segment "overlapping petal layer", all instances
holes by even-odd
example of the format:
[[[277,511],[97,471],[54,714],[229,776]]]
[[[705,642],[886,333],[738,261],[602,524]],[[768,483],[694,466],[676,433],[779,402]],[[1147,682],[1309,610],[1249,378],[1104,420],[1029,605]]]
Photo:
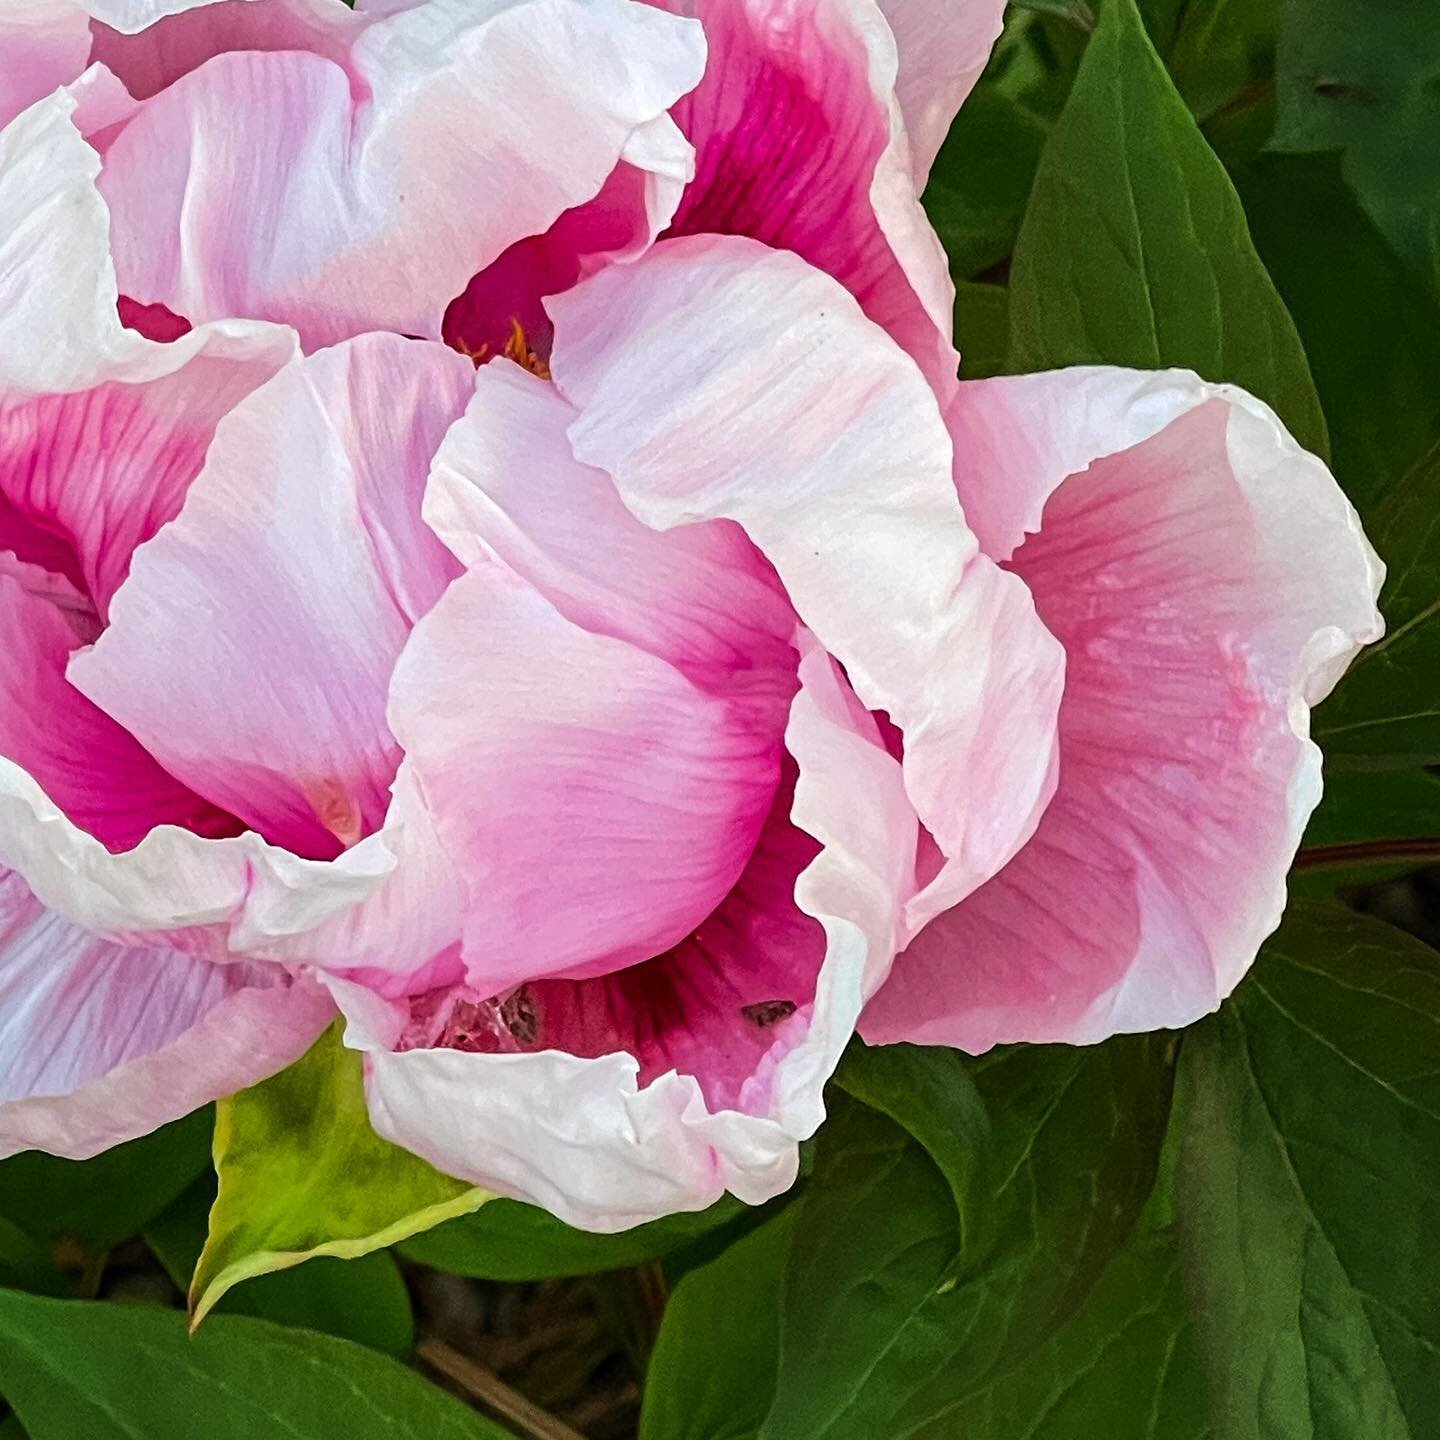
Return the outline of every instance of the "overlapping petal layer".
[[[103,193],[109,205],[121,290],[144,304],[159,302],[193,322],[234,314],[294,323],[310,348],[375,328],[438,338],[447,305],[516,240],[545,232],[560,215],[599,193],[621,159],[661,175],[670,189],[689,169],[689,150],[665,109],[699,78],[705,46],[700,27],[623,0],[434,0],[378,18],[357,33],[344,66],[321,54],[296,51],[230,51],[179,77],[104,139]],[[565,145],[535,145],[537,114]]]
[[[309,982],[293,981],[279,968],[213,964],[146,940],[105,939],[69,923],[39,904],[15,874],[0,875],[0,1054],[0,1156],[33,1147],[74,1158],[86,1158],[265,1077],[299,1057],[334,1013],[327,995]]]
[[[997,878],[927,929],[901,958],[862,1022],[867,1038],[953,1044],[975,1051],[1013,1040],[1092,1042],[1114,1033],[1183,1025],[1214,1008],[1242,976],[1284,909],[1286,872],[1320,791],[1319,753],[1307,738],[1309,708],[1323,698],[1358,648],[1382,632],[1374,602],[1382,572],[1351,508],[1320,461],[1298,449],[1269,410],[1243,393],[1176,372],[1160,375],[1097,368],[968,385],[952,418],[963,467],[985,535],[1031,589],[1042,617],[1066,648],[1068,670],[1060,724],[1060,787],[1034,838]]]

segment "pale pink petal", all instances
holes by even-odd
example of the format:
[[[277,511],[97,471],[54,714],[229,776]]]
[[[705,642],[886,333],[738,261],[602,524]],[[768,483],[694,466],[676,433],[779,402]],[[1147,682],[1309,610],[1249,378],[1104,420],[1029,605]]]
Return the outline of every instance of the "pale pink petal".
[[[631,515],[608,476],[573,459],[567,432],[577,414],[556,388],[513,364],[483,366],[466,416],[449,431],[434,460],[425,502],[425,519],[467,567],[495,557],[534,585],[575,624],[598,634],[614,636],[664,659],[705,689],[722,690],[741,677],[749,690],[768,684],[783,707],[794,686],[793,609],[768,564],[737,525],[725,521],[658,532]]]
[[[25,768],[72,821],[115,851],[133,847],[157,824],[175,824],[207,835],[234,834],[241,828],[235,820],[198,797],[165,772],[123,728],[68,684],[64,670],[72,650],[93,638],[99,623],[85,598],[49,574],[30,567],[17,567],[6,552],[0,554],[0,755]]]
[[[864,316],[841,286],[793,257],[743,240],[707,238],[666,242],[633,265],[604,272],[549,303],[556,325],[555,382],[580,413],[569,432],[576,457],[607,472],[636,516],[658,528],[719,517],[738,521],[775,567],[803,622],[842,664],[864,705],[887,713],[904,734],[906,789],[948,863],[910,909],[916,927],[993,875],[1030,835],[1053,789],[1054,729],[1063,661],[1022,584],[982,557],[957,503],[951,477],[951,447],[931,393],[913,362]]]
[[[76,78],[87,66],[91,44],[88,16],[77,0],[6,0],[0,11],[0,128],[31,105]]]
[[[274,372],[295,350],[294,334],[279,327],[229,320],[197,328],[171,344],[154,344],[121,325],[120,296],[110,255],[109,216],[95,183],[101,160],[76,127],[87,106],[108,106],[100,70],[86,80],[37,104],[0,133],[0,390],[12,397],[78,391],[114,380],[136,385],[177,375],[199,356],[212,363],[207,382],[221,386],[216,396],[198,407],[212,418],[237,395],[234,386],[246,371],[250,387]],[[194,389],[178,391],[175,400],[203,401],[207,372],[201,371]],[[235,378],[221,380],[222,366],[235,366]]]
[[[350,9],[339,0],[196,0],[85,0],[86,7],[96,21],[91,59],[110,68],[136,99],[148,99],[216,55],[237,51],[301,51],[323,56],[347,67],[351,46],[371,18]]]
[[[378,827],[386,812],[400,749],[385,725],[385,699],[393,666],[415,620],[429,608],[459,567],[420,520],[420,500],[431,456],[449,424],[461,413],[473,384],[473,366],[439,345],[372,334],[293,363],[226,417],[178,519],[136,554],[129,579],[113,598],[109,629],[69,667],[72,682],[145,744],[169,772],[276,843],[324,859]]]
[[[309,982],[293,982],[280,969],[214,965],[161,946],[98,938],[44,909],[14,874],[0,876],[0,1119],[0,1156],[31,1147],[80,1160],[149,1131],[206,1103],[264,1079],[302,1055],[334,1013],[327,996]]]
[[[908,136],[915,179],[921,189],[958,110],[980,75],[1002,30],[1006,0],[877,0],[891,28],[900,57],[896,88]]]
[[[872,0],[673,0],[672,9],[702,19],[711,55],[704,80],[671,112],[696,149],[696,174],[674,219],[672,235],[744,235],[794,252],[837,278],[859,299],[865,311],[913,355],[942,400],[954,386],[958,359],[950,343],[954,295],[943,251],[920,206],[894,96],[896,58],[893,40]]]
[[[102,620],[137,548],[178,513],[188,487],[200,469],[218,422],[242,399],[274,374],[288,349],[262,344],[249,359],[231,346],[201,350],[172,373],[140,384],[109,380],[82,392],[0,401],[0,541],[27,558],[65,570],[83,588]],[[24,541],[16,546],[6,516],[16,525],[23,523],[64,552],[62,556],[27,555]]]
[[[678,941],[721,900],[745,865],[778,781],[783,701],[702,690],[671,664],[625,641],[579,628],[528,582],[494,560],[468,571],[417,626],[394,677],[390,719],[467,891],[464,948],[473,983],[489,993],[541,975],[602,973],[653,956]]]
[[[631,995],[617,1043],[637,1042],[644,1059],[622,1049],[588,1058],[553,1049],[508,1053],[405,1046],[410,1012],[357,986],[330,982],[349,1021],[346,1043],[366,1052],[367,1097],[376,1129],[454,1175],[543,1206],[574,1225],[612,1232],[673,1211],[701,1209],[727,1190],[758,1204],[794,1183],[799,1141],[813,1133],[823,1119],[823,1088],[849,1038],[862,1003],[884,976],[893,955],[903,902],[913,886],[917,826],[896,763],[879,740],[874,722],[850,696],[832,660],[802,633],[800,681],[785,737],[799,770],[788,831],[779,825],[740,882],[741,897],[719,911],[732,932],[723,967],[707,967],[693,949],[675,957],[674,992],[705,976],[705,993],[687,1009],[687,1020],[662,1039],[641,1040],[663,991]],[[787,1016],[768,1009],[746,1017],[736,1006],[769,982],[810,1001]],[[592,1032],[588,1049],[601,1050],[606,1037]],[[682,1067],[703,1061],[702,1080]],[[554,983],[532,988],[558,994]],[[511,1023],[529,1024],[522,1010]]]
[[[688,166],[688,148],[663,112],[698,79],[704,54],[700,28],[628,0],[437,0],[375,20],[356,37],[347,69],[317,54],[223,53],[154,96],[106,145],[101,188],[109,204],[121,290],[142,303],[160,302],[194,322],[239,314],[294,323],[311,347],[374,328],[438,338],[446,305],[516,240],[543,233],[562,213],[594,197],[640,136],[667,176]],[[564,145],[537,146],[537,117]]]
[[[625,262],[644,252],[671,221],[693,169],[693,157],[667,117],[637,130],[598,195],[564,213],[544,232],[518,240],[471,280],[463,294],[449,305],[443,321],[443,339],[474,357],[502,354],[518,322],[531,349],[543,358],[551,352],[551,324],[541,301],[604,265]]]
[[[1112,370],[1066,371],[986,384],[997,406],[966,408],[986,426],[982,437],[957,437],[988,457],[987,483],[1025,496],[1013,513],[1027,517],[1043,504],[1038,533],[1017,547],[1009,565],[1030,584],[1042,617],[1066,647],[1069,668],[1061,711],[1060,787],[1032,842],[999,876],[925,931],[902,957],[863,1021],[867,1038],[953,1044],[976,1052],[1009,1041],[1094,1042],[1114,1033],[1184,1025],[1214,1008],[1242,976],[1284,909],[1286,872],[1320,790],[1320,755],[1308,739],[1308,714],[1359,648],[1382,632],[1374,602],[1382,572],[1350,506],[1321,463],[1298,448],[1269,410],[1240,392],[1176,373],[1162,377]]]

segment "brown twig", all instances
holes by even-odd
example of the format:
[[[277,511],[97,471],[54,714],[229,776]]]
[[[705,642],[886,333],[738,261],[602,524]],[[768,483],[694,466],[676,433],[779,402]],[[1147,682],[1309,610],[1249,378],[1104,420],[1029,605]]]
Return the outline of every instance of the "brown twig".
[[[1326,867],[1380,863],[1413,859],[1423,862],[1440,863],[1440,837],[1417,837],[1413,838],[1316,846],[1302,848],[1296,858],[1294,867],[1297,871]]]
[[[462,1388],[466,1393],[519,1429],[526,1440],[586,1440],[581,1434],[527,1399],[486,1368],[434,1336],[427,1336],[418,1342],[415,1353],[418,1359]]]

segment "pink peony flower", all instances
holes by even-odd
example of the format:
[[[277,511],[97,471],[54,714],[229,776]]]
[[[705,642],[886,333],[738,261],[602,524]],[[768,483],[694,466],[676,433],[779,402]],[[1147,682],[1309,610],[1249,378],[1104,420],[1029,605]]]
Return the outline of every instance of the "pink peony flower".
[[[1280,915],[1286,869],[1320,785],[1306,714],[1377,627],[1378,566],[1334,481],[1255,400],[1188,376],[1092,370],[960,385],[944,256],[917,203],[926,168],[999,28],[1000,0],[969,6],[957,24],[935,0],[419,0],[346,10],[328,0],[26,0],[0,20],[0,597],[12,613],[0,741],[0,1146],[86,1155],[283,1067],[340,1008],[379,1131],[455,1174],[607,1230],[734,1193],[757,1203],[787,1186],[849,1035],[984,1047],[1012,1038],[1077,1040],[1189,1022],[1229,992]]]

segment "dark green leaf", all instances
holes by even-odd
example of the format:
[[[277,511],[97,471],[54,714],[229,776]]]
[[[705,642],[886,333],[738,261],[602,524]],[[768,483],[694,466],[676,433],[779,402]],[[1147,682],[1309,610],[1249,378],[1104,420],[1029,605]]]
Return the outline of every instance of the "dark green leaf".
[[[1388,631],[1383,639],[1362,653],[1332,697],[1316,714],[1313,729],[1333,767],[1345,764],[1364,769],[1407,768],[1440,762],[1440,522],[1440,448],[1440,443],[1384,497],[1369,526],[1371,539],[1389,569],[1381,600]]]
[[[1098,1436],[1108,1440],[1207,1440],[1210,1435],[1205,1376],[1181,1282],[1175,1239],[1170,1231],[1139,1233],[1115,1256],[1079,1309],[1033,1353],[925,1429],[913,1433],[941,1440],[962,1436],[967,1440],[1075,1440]]]
[[[29,1151],[0,1162],[0,1213],[37,1239],[73,1241],[88,1254],[102,1252],[132,1235],[169,1204],[209,1165],[213,1111],[208,1106],[151,1134],[115,1148],[83,1163]]]
[[[476,1212],[414,1237],[399,1248],[406,1257],[451,1273],[495,1280],[522,1281],[591,1274],[626,1268],[667,1257],[747,1212],[741,1202],[726,1196],[703,1212],[673,1215],[617,1234],[600,1235],[574,1229],[537,1207],[505,1199],[494,1200]]]
[[[1009,347],[1009,291],[1001,286],[964,281],[956,286],[955,326],[956,340],[961,352],[961,377],[968,380],[984,378],[1005,372]]]
[[[411,1153],[382,1140],[371,1128],[365,1106],[360,1055],[343,1047],[337,1025],[328,1030],[299,1062],[261,1084],[218,1104],[214,1156],[220,1185],[207,1241],[191,1284],[191,1301],[197,1318],[202,1318],[228,1289],[243,1280],[292,1266],[319,1254],[348,1259],[382,1248],[488,1201],[488,1194],[442,1174]]]
[[[1375,222],[1422,282],[1440,295],[1440,84],[1440,8],[1428,3],[1378,3],[1374,0],[1290,0],[1283,15],[1277,61],[1277,123],[1272,148],[1291,152],[1340,151],[1346,178]]]
[[[219,1316],[192,1338],[181,1313],[158,1308],[43,1299],[0,1290],[0,1387],[34,1440],[288,1440],[471,1440],[509,1440],[505,1433],[389,1358],[340,1339],[243,1317]]]
[[[1180,93],[1197,117],[1204,118],[1256,87],[1263,86],[1273,72],[1277,32],[1283,0],[1205,0],[1185,6],[1165,57]]]
[[[1095,22],[1094,12],[1085,0],[1009,0],[1013,7],[1053,16],[1084,29],[1093,29]]]
[[[72,1292],[48,1247],[12,1222],[0,1216],[0,1285],[48,1295],[64,1296]]]
[[[1440,1274],[1433,1260],[1440,1212],[1440,955],[1395,929],[1336,907],[1296,907],[1229,1004],[1186,1037],[1178,1102],[1186,1120],[1177,1202],[1186,1267],[1209,1364],[1220,1440],[1429,1440],[1440,1408]]]
[[[948,1097],[934,1074],[919,1078],[912,1120],[924,1112],[918,1138],[879,1112],[839,1097],[819,1143],[815,1173],[799,1204],[796,1234],[784,1276],[780,1361],[775,1403],[762,1431],[763,1440],[837,1440],[878,1436],[949,1436],[947,1416],[1008,1373],[1074,1313],[1131,1231],[1153,1185],[1168,1110],[1174,1039],[1119,1039],[1099,1048],[1017,1047],[968,1064],[956,1055],[932,1052],[927,1064],[968,1069],[989,1114],[984,1183],[972,1182],[963,1136],[975,1133],[971,1089],[957,1084]],[[853,1092],[867,1087],[855,1072],[878,1057],[896,1067],[898,1052],[862,1051],[847,1062],[845,1083]],[[908,1112],[891,1077],[868,1088],[898,1114]],[[971,1211],[961,1220],[956,1196],[968,1194]]]
[[[1011,255],[1046,136],[1045,123],[994,86],[981,82],[961,109],[938,155],[924,195],[925,208],[947,252],[952,275],[959,281],[967,280]]]
[[[1334,472],[1351,499],[1367,518],[1380,498],[1440,437],[1440,305],[1410,283],[1400,263],[1346,188],[1334,156],[1260,155],[1234,171],[1256,245],[1298,326],[1330,425]]]
[[[1305,834],[1304,849],[1423,836],[1440,836],[1440,777],[1427,771],[1394,771],[1379,773],[1347,772],[1327,777],[1324,797]]]
[[[1108,0],[1068,100],[1047,144],[1011,266],[1011,370],[1028,371],[1079,363],[1190,367],[1209,380],[1236,382],[1272,405],[1303,445],[1323,455],[1327,449],[1324,420],[1296,329],[1252,245],[1238,196],[1165,72],[1131,0]]]
[[[321,1256],[299,1267],[263,1275],[229,1292],[218,1302],[218,1313],[244,1314],[290,1326],[312,1329],[360,1343],[405,1359],[413,1345],[413,1319],[408,1292],[394,1260],[388,1253],[373,1253],[349,1261]],[[143,1237],[182,1293],[187,1290],[206,1238],[208,1214],[216,1193],[213,1180],[205,1176],[146,1228]]]
[[[753,1230],[712,1261],[686,1274],[671,1296],[647,1376],[639,1440],[754,1440],[774,1394],[779,1338],[780,1280],[799,1208],[792,1206]]]

